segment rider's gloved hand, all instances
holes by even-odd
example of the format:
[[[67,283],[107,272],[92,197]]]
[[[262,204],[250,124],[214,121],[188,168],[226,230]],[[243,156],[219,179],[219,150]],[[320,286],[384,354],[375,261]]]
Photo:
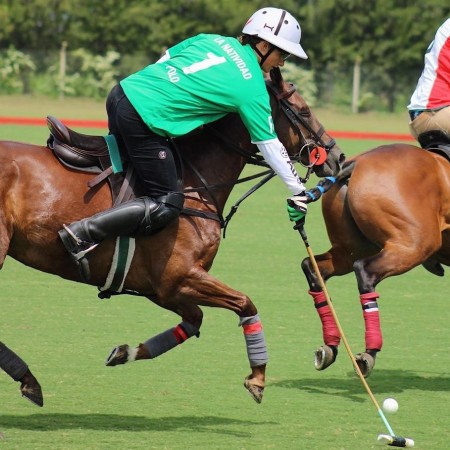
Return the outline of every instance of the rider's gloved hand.
[[[305,191],[299,194],[291,197],[287,199],[287,209],[290,220],[294,222],[304,221],[305,217],[307,213],[307,205],[308,199],[305,195]]]

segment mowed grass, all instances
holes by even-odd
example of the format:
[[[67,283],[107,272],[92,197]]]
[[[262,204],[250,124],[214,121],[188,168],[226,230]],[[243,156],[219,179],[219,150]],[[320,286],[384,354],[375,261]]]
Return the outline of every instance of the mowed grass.
[[[206,308],[200,339],[194,338],[157,359],[111,368],[103,365],[113,345],[124,343],[135,345],[179,322],[178,317],[139,297],[121,296],[100,302],[94,287],[73,283],[27,268],[8,257],[0,274],[1,326],[0,339],[24,357],[43,386],[46,405],[41,409],[20,398],[17,384],[0,372],[0,449],[222,449],[226,450],[281,449],[354,450],[378,448],[376,435],[388,432],[353,369],[343,345],[336,363],[323,373],[313,368],[313,351],[322,343],[321,328],[299,264],[307,254],[300,238],[286,218],[284,199],[287,193],[279,180],[274,180],[243,203],[229,225],[211,274],[250,296],[258,308],[264,326],[270,357],[264,401],[258,406],[245,391],[241,383],[249,371],[242,331],[233,312]],[[396,433],[414,438],[418,449],[447,449],[449,440],[450,382],[448,367],[449,344],[446,278],[436,278],[419,267],[407,274],[384,281],[378,287],[385,344],[368,384],[379,402],[389,396],[399,400],[399,412],[386,417]],[[363,320],[353,275],[332,279],[327,285],[353,352],[364,350]],[[30,98],[22,115],[36,117],[50,115],[83,118],[83,108],[96,119],[103,119],[102,106],[91,102],[36,103]],[[306,228],[313,252],[319,254],[329,247],[318,203],[310,206]],[[42,127],[0,126],[0,138],[43,143],[49,133]],[[349,155],[369,148],[381,142],[349,141],[338,142]],[[403,118],[379,115],[379,131],[384,131]],[[248,185],[238,185],[230,200],[227,210]],[[350,117],[339,129],[354,130],[358,122]],[[342,118],[342,114],[323,122],[331,130]],[[7,115],[3,98],[0,104],[0,116]],[[84,130],[95,134],[106,130]]]

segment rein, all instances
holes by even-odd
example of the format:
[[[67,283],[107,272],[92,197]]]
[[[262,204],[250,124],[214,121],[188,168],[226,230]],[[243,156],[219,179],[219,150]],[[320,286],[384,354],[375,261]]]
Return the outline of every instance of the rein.
[[[224,183],[209,185],[204,177],[190,161],[183,159],[183,161],[194,173],[200,181],[202,186],[194,188],[188,188],[183,191],[185,193],[206,191],[209,195],[215,207],[217,212],[205,211],[189,208],[183,208],[182,213],[188,215],[212,219],[218,221],[223,229],[223,236],[225,239],[226,229],[231,219],[242,202],[276,175],[274,172],[261,156],[241,148],[226,136],[219,132],[212,125],[205,125],[203,128],[225,144],[226,148],[231,150],[247,159],[248,164],[264,167],[269,169],[254,175],[242,178],[234,182]],[[286,116],[297,132],[305,144],[296,155],[290,157],[291,161],[301,163],[301,151],[313,144],[322,146],[328,154],[336,144],[335,140],[331,139],[327,144],[323,142],[322,137],[325,132],[325,128],[321,125],[318,131],[313,130],[306,119],[311,114],[298,112],[293,109],[288,99],[293,95],[296,90],[295,85],[291,84],[291,88],[287,90],[276,89],[275,85],[267,81],[266,85],[269,91],[273,94],[277,101],[281,110]],[[225,219],[219,211],[220,209],[215,195],[213,191],[224,187],[231,186],[262,177],[264,177],[244,194],[232,207]],[[307,173],[305,178],[301,178],[301,182],[306,182],[312,173],[315,161],[307,165]],[[179,152],[174,140],[170,140],[180,158],[183,153]],[[307,130],[310,136],[309,139],[305,137],[302,127]]]
[[[296,92],[296,87],[294,84],[290,84],[290,89],[280,91],[271,83],[267,81],[266,86],[273,94],[280,106],[280,110],[283,112],[302,138],[305,143],[297,155],[291,157],[291,160],[295,162],[299,162],[304,165],[301,161],[301,153],[303,149],[308,148],[315,144],[315,146],[320,145],[328,154],[331,150],[336,144],[336,140],[332,139],[327,143],[323,143],[322,136],[326,132],[322,124],[317,132],[309,124],[307,118],[311,116],[309,112],[300,112],[294,111],[288,99]],[[317,160],[307,165],[307,172],[304,178],[300,178],[303,183],[307,182],[312,172],[314,166]],[[302,130],[302,127],[308,131],[311,139],[306,138]]]
[[[182,213],[187,215],[210,219],[218,221],[224,230],[223,236],[225,237],[226,227],[242,201],[261,187],[268,181],[275,176],[275,173],[263,159],[261,156],[247,151],[241,148],[212,127],[208,125],[204,127],[217,138],[226,144],[227,147],[247,159],[249,164],[268,168],[269,169],[250,176],[241,178],[234,182],[220,183],[209,185],[204,177],[190,161],[182,158],[182,155],[173,139],[170,141],[176,152],[177,156],[192,170],[200,181],[202,186],[194,188],[187,188],[182,191],[188,193],[206,191],[209,195],[215,207],[217,212],[204,211],[190,208],[183,208]],[[237,202],[232,208],[226,218],[219,212],[220,208],[213,191],[218,189],[243,183],[260,177],[264,177],[263,179],[247,191]]]
[[[271,83],[267,83],[267,86],[272,92],[280,104],[280,108],[284,113],[292,124],[303,138],[306,143],[307,139],[302,131],[301,126],[309,132],[313,141],[321,146],[328,152],[336,145],[336,141],[332,139],[327,143],[323,143],[322,137],[325,132],[323,125],[321,125],[318,131],[314,131],[305,118],[310,117],[310,112],[305,113],[294,111],[291,107],[288,98],[292,96],[296,91],[296,87],[292,83],[290,89],[279,92],[277,90]]]

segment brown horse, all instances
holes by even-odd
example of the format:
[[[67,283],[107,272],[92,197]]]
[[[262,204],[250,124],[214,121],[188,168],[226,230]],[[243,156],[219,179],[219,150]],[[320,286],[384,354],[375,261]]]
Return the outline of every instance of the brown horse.
[[[327,252],[316,256],[318,268],[324,281],[353,271],[356,276],[365,323],[365,351],[356,355],[356,360],[364,376],[368,376],[374,367],[376,354],[380,351],[383,343],[379,319],[376,286],[387,277],[403,274],[421,264],[432,273],[443,276],[442,264],[450,266],[450,162],[439,154],[412,145],[400,144],[390,144],[372,149],[346,162],[343,172],[351,173],[350,178],[343,175],[323,197],[322,208],[331,247]],[[322,371],[335,361],[340,338],[338,331],[310,260],[306,258],[302,263],[302,268],[306,276],[314,303],[322,323],[324,343],[315,353],[315,368]]]
[[[177,146],[182,159],[186,197],[185,206],[189,211],[156,235],[136,238],[135,252],[123,286],[123,292],[134,292],[147,297],[156,304],[181,316],[182,324],[153,338],[168,346],[164,351],[173,348],[166,341],[175,337],[179,343],[193,335],[198,335],[203,315],[200,306],[225,308],[237,314],[243,329],[248,352],[253,334],[259,324],[246,323],[247,319],[257,317],[257,309],[248,296],[229,287],[208,273],[219,247],[224,206],[230,193],[246,163],[264,164],[238,116],[231,114],[203,129],[177,140]],[[79,273],[59,239],[58,232],[63,225],[92,215],[111,206],[111,194],[107,184],[103,183],[91,189],[86,186],[94,175],[65,168],[48,147],[14,142],[0,142],[0,265],[8,255],[30,267],[74,281],[81,282]],[[283,81],[278,70],[267,83],[276,131],[291,157],[300,158],[300,151],[314,145],[325,147],[328,156],[324,164],[309,167],[308,174],[313,170],[319,177],[339,174],[345,156],[327,133],[293,86]],[[115,240],[106,240],[89,254],[91,273],[90,285],[101,286],[105,284],[115,248]],[[17,381],[21,381],[22,394],[40,406],[43,402],[41,388],[30,371],[18,374],[0,356],[0,366]],[[153,357],[142,344],[135,348],[124,345],[115,348],[107,360],[107,366]],[[265,384],[265,361],[255,365],[249,356],[251,371],[244,384],[257,403],[261,401]],[[90,139],[66,128],[69,135],[85,142]],[[261,353],[266,354],[264,334],[259,343]],[[191,215],[193,209],[204,216]]]

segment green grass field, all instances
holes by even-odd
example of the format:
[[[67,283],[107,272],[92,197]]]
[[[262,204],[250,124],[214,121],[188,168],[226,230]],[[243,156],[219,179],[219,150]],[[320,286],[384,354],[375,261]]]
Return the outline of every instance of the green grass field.
[[[322,343],[321,328],[299,265],[307,253],[297,232],[293,231],[285,212],[285,188],[276,179],[244,202],[231,222],[212,270],[214,276],[250,296],[257,306],[265,329],[270,358],[264,403],[257,405],[241,386],[248,371],[244,342],[237,317],[228,311],[204,308],[205,317],[200,339],[192,339],[159,359],[110,368],[103,364],[113,346],[123,343],[134,345],[178,323],[178,317],[138,297],[121,296],[100,302],[95,288],[73,283],[29,269],[8,257],[1,273],[1,339],[26,360],[44,388],[45,406],[39,409],[19,396],[19,385],[0,372],[0,449],[129,449],[318,450],[355,450],[380,448],[376,443],[376,436],[387,431],[354,371],[343,345],[336,363],[324,372],[314,370],[312,353]],[[415,439],[417,450],[448,449],[449,435],[450,396],[448,315],[446,281],[417,268],[405,275],[386,280],[377,287],[385,344],[368,383],[378,401],[394,396],[401,405],[397,414],[386,416],[395,432]],[[0,115],[41,117],[51,113],[60,117],[104,119],[103,105],[87,101],[64,102],[2,97],[0,101]],[[328,288],[353,352],[364,350],[363,321],[355,279],[350,275],[329,281]],[[371,131],[377,123],[376,131],[407,133],[405,117],[381,115],[357,117],[327,114],[324,124],[329,129]],[[310,206],[306,227],[313,252],[318,254],[329,248],[318,203]],[[48,132],[42,127],[0,126],[0,138],[39,143],[46,140]],[[349,155],[369,148],[381,142],[339,141]],[[247,187],[239,185],[233,193],[226,211]],[[87,130],[95,134],[106,130]]]

